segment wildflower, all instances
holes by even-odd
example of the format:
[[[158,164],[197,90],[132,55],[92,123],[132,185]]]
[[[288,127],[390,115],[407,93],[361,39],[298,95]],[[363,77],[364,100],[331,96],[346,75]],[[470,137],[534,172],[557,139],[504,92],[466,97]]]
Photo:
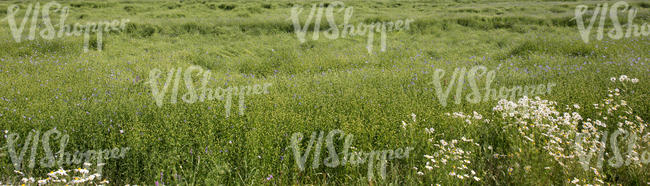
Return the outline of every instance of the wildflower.
[[[628,81],[629,79],[626,75],[622,75],[619,77],[619,81],[624,82],[624,81]]]
[[[616,77],[612,77],[609,79],[613,82],[616,82]]]
[[[48,180],[46,179],[42,180],[38,180],[38,182],[37,182],[39,185],[46,184]]]
[[[61,175],[66,176],[68,175],[66,170],[62,169],[61,167],[59,170],[54,173]]]
[[[89,171],[86,169],[77,168],[76,170],[75,168],[75,172],[78,172],[82,174],[87,174]]]
[[[479,120],[483,118],[483,116],[479,114],[475,111],[473,112],[474,116],[473,115],[474,119]]]
[[[639,81],[639,79],[635,78],[631,79],[631,82],[634,83],[638,83]]]
[[[573,178],[575,179],[571,181],[571,183],[576,184],[580,181],[578,178]]]
[[[94,174],[92,175],[91,175],[86,179],[90,180],[94,180],[96,176],[97,177],[100,175],[98,174]]]

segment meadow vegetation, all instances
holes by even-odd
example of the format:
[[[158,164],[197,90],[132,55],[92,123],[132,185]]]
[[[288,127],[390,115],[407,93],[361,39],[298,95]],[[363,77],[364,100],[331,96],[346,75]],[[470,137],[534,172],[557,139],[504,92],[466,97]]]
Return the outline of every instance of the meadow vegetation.
[[[102,51],[97,50],[96,38],[91,38],[90,52],[83,53],[83,37],[69,37],[14,41],[6,19],[0,22],[0,133],[0,146],[6,145],[6,133],[19,133],[22,141],[32,130],[46,131],[54,128],[70,136],[69,151],[96,149],[131,148],[123,158],[106,161],[102,176],[114,184],[234,184],[257,185],[332,184],[467,185],[471,184],[544,185],[564,185],[578,179],[580,183],[638,185],[649,183],[649,165],[603,166],[595,177],[592,169],[585,171],[575,158],[558,158],[573,153],[572,145],[565,140],[554,146],[550,134],[571,141],[585,126],[586,118],[602,118],[600,109],[594,108],[616,88],[625,89],[624,99],[631,119],[638,115],[641,121],[634,119],[635,130],[647,135],[646,120],[650,119],[650,36],[583,41],[573,19],[576,5],[586,5],[593,9],[599,1],[481,1],[469,0],[447,1],[343,1],[346,7],[355,7],[351,24],[413,19],[409,30],[387,32],[387,50],[381,53],[377,48],[370,55],[366,49],[366,36],[311,40],[311,33],[307,33],[307,41],[301,44],[289,19],[291,6],[302,5],[307,11],[315,1],[222,1],[196,0],[167,1],[112,0],[108,1],[59,1],[62,5],[70,7],[69,23],[129,19],[124,30],[104,33]],[[448,87],[454,69],[479,65],[497,72],[492,87],[508,87],[554,83],[553,90],[536,96],[556,103],[558,113],[578,112],[584,120],[572,119],[558,131],[548,126],[563,120],[562,115],[537,120],[501,115],[507,102],[487,98],[479,103],[441,104],[431,83],[436,69],[446,70],[441,86]],[[297,165],[290,147],[292,134],[298,132],[306,134],[337,129],[354,135],[354,148],[363,151],[413,147],[408,158],[392,159],[386,168],[386,177],[367,178],[367,166],[308,167],[302,172]],[[163,69],[159,84],[164,83],[168,69],[187,68],[194,65],[211,71],[211,88],[271,83],[268,93],[247,97],[244,115],[232,114],[226,119],[223,102],[213,101],[156,105],[149,82],[151,69]],[[0,183],[17,183],[24,176],[15,173],[5,147],[0,153]],[[641,24],[650,21],[650,3],[643,1],[626,1],[639,10],[634,23]],[[37,166],[23,171],[26,177],[44,177],[57,169]],[[24,8],[35,1],[14,1],[0,1],[0,19],[6,17],[8,5],[17,4]],[[481,113],[479,121],[455,119],[445,113]],[[471,152],[442,164],[433,154],[455,156],[459,153],[456,148]],[[547,102],[530,98],[523,101],[512,99],[513,103],[550,107]],[[610,81],[622,75],[639,79],[638,83]],[[517,125],[523,122],[540,127],[525,132]],[[618,129],[616,121],[597,131],[613,131]],[[195,88],[199,87],[203,75],[193,75]],[[485,87],[485,80],[479,80],[478,87]],[[320,152],[324,158],[328,152],[324,147]],[[650,143],[639,144],[647,151]],[[466,85],[463,97],[472,89]],[[188,90],[180,87],[179,97]],[[337,16],[337,23],[341,23],[344,16]],[[42,148],[36,158],[44,157]],[[460,173],[470,175],[459,180]],[[328,28],[324,18],[321,27]],[[309,140],[302,140],[304,148]]]

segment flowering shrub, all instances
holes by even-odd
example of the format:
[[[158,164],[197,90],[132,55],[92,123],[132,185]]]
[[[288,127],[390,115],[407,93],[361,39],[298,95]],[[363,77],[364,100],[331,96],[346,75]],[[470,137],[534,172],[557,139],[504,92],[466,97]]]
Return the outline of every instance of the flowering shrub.
[[[524,97],[515,103],[507,100],[500,100],[493,110],[501,114],[501,119],[503,119],[504,131],[516,131],[514,139],[522,139],[522,144],[521,148],[524,146],[536,147],[540,146],[556,161],[562,166],[566,167],[562,160],[574,158],[569,151],[573,144],[572,140],[574,137],[580,123],[583,118],[579,113],[575,112],[570,113],[566,112],[561,113],[554,107],[557,103],[552,101],[542,100],[537,96],[534,100]]]
[[[613,89],[609,89],[607,97],[603,99],[601,103],[593,104],[594,108],[599,119],[593,119],[587,118],[580,131],[580,136],[576,137],[575,141],[575,154],[578,162],[584,170],[592,170],[595,182],[603,184],[602,178],[606,177],[599,172],[603,167],[603,158],[609,141],[610,145],[609,151],[614,156],[609,161],[610,165],[614,167],[620,167],[624,162],[626,166],[637,167],[642,167],[639,156],[641,152],[647,150],[647,144],[650,144],[650,136],[646,129],[648,124],[640,117],[634,114],[633,110],[624,98],[628,92],[628,82],[635,84],[640,81],[635,78],[630,79],[625,74],[618,78],[614,77],[610,78],[611,82],[620,85]],[[627,152],[624,157],[618,157],[620,145],[615,142],[618,137],[616,133],[626,132]],[[642,144],[646,144],[646,146],[637,145],[636,141],[639,134],[645,134],[641,139]],[[595,167],[590,160],[593,155],[597,155]],[[608,131],[616,130],[609,140],[608,139]],[[570,182],[576,184],[581,183],[579,179],[575,178]]]
[[[519,168],[519,163],[529,163],[525,160],[533,155],[541,155],[558,164],[564,172],[581,167],[589,171],[567,180],[566,184],[603,184],[608,175],[602,173],[602,163],[603,153],[607,148],[607,132],[615,129],[619,132],[626,131],[627,147],[628,152],[624,153],[625,161],[620,157],[613,157],[610,161],[610,165],[628,165],[640,167],[645,160],[647,146],[636,145],[637,134],[646,134],[641,137],[641,144],[650,144],[650,133],[646,132],[647,124],[640,116],[634,114],[632,107],[624,99],[624,95],[630,91],[626,83],[630,82],[634,84],[639,82],[637,78],[631,79],[624,75],[617,78],[611,78],[612,83],[620,83],[621,87],[610,89],[607,97],[600,103],[594,105],[598,119],[584,118],[578,111],[583,108],[577,104],[565,107],[564,111],[558,111],[557,102],[544,100],[538,97],[531,99],[525,96],[515,102],[501,99],[493,109],[494,120],[484,119],[484,116],[475,111],[470,114],[466,114],[462,112],[446,113],[449,117],[462,119],[466,123],[471,125],[479,123],[497,125],[502,127],[501,131],[505,133],[514,152],[507,155],[494,154],[494,158],[506,157],[515,159],[515,168]],[[477,144],[463,137],[460,141],[455,139],[450,143],[443,140],[434,145],[440,149],[432,155],[424,155],[428,160],[425,166],[426,170],[438,169],[442,166],[447,167],[452,166],[448,174],[459,179],[472,178],[480,180],[466,165],[470,163],[467,156],[473,151],[462,149],[459,143],[464,142],[469,143],[464,148]],[[590,161],[584,157],[590,157],[596,152],[601,152],[598,163],[594,166],[590,166]],[[614,141],[610,151],[617,155],[619,146],[616,142],[618,135],[614,135],[610,141]],[[513,173],[513,167],[509,165],[507,171],[509,175]],[[530,171],[531,165],[524,166],[526,172]],[[432,129],[427,129],[427,133],[432,133]],[[545,167],[547,171],[552,167]],[[425,172],[418,172],[420,176]],[[491,145],[488,149],[493,150]]]

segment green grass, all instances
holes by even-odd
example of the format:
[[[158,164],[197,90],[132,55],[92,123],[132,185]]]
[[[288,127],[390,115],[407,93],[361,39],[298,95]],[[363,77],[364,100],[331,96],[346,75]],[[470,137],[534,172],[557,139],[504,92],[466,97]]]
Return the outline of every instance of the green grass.
[[[625,75],[641,79],[628,100],[640,118],[650,119],[650,69],[648,37],[594,40],[595,26],[590,43],[583,42],[572,18],[577,5],[584,4],[593,9],[598,2],[561,1],[399,1],[344,1],[346,7],[355,7],[351,23],[414,19],[410,30],[387,33],[387,52],[380,52],[376,34],[373,54],[367,53],[365,36],[347,38],[311,40],[311,32],[307,33],[307,42],[299,43],[289,18],[291,7],[296,3],[288,1],[123,1],[60,1],[71,8],[66,23],[80,23],[127,18],[131,21],[124,32],[105,33],[103,51],[82,52],[83,37],[68,37],[45,40],[14,42],[6,19],[0,25],[0,129],[21,134],[21,140],[32,130],[46,131],[54,127],[70,135],[68,149],[81,151],[119,147],[132,148],[124,159],[108,160],[103,175],[114,184],[152,184],[156,181],[172,184],[212,185],[218,183],[229,185],[347,184],[360,185],[376,184],[425,185],[440,183],[444,185],[495,184],[519,185],[561,184],[585,174],[581,168],[563,169],[539,148],[523,145],[498,125],[467,125],[462,120],[449,118],[444,113],[460,111],[490,113],[497,101],[440,105],[430,82],[435,69],[445,69],[449,80],[454,68],[484,65],[497,73],[493,87],[556,83],[552,93],[541,97],[565,105],[579,104],[586,108],[606,97],[611,77]],[[368,180],[366,166],[321,167],[299,172],[289,144],[292,133],[327,131],[339,129],[355,136],[353,147],[365,151],[415,147],[409,158],[389,161],[386,179]],[[272,83],[270,94],[247,96],[245,115],[237,115],[238,106],[233,106],[230,118],[225,118],[224,101],[168,104],[156,106],[148,83],[150,69],[159,68],[166,74],[172,68],[186,68],[195,64],[212,71],[212,87],[226,84],[236,86]],[[471,168],[481,175],[482,182],[449,178],[443,168],[419,177],[413,167],[423,168],[427,160],[423,156],[437,149],[427,140],[456,139],[464,136],[476,140],[481,146],[471,159]],[[649,175],[647,167],[626,166],[604,171],[608,183],[628,185],[646,184]],[[17,180],[9,156],[0,157],[0,182]],[[650,13],[648,3],[641,1],[627,1],[640,10],[634,23],[648,22]],[[489,145],[501,154],[512,154],[522,147],[528,152],[539,152],[495,160],[485,149]],[[32,1],[0,1],[0,17],[6,17],[6,7],[14,3],[25,6]],[[37,166],[24,173],[36,177],[54,170]],[[401,121],[409,121],[411,112],[417,115],[418,123],[403,131]],[[313,1],[305,2],[302,23]],[[423,128],[434,128],[439,134],[432,137]],[[583,116],[595,117],[597,113],[584,110]],[[526,164],[533,167],[529,173],[521,170]],[[507,167],[521,167],[509,175]],[[59,23],[57,14],[52,16],[52,23]],[[342,22],[342,13],[337,15],[337,24]],[[179,96],[186,90],[182,81]],[[37,159],[45,156],[41,148]],[[0,144],[6,144],[6,138],[0,138]]]

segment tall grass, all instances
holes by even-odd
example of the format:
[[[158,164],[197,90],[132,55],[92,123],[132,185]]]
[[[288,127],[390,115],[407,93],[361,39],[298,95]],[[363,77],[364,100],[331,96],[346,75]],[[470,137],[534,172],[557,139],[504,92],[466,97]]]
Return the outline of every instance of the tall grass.
[[[516,157],[506,155],[518,153],[521,146],[527,152],[540,152],[544,149],[519,143],[498,125],[469,125],[460,120],[448,118],[444,113],[475,111],[490,114],[497,101],[440,105],[431,82],[435,69],[447,70],[445,88],[455,68],[483,65],[498,73],[492,87],[507,87],[554,82],[558,86],[542,99],[557,101],[562,105],[581,104],[585,108],[607,96],[610,77],[624,74],[641,80],[629,99],[636,115],[647,120],[650,116],[649,92],[650,72],[648,37],[582,42],[572,19],[575,5],[585,4],[593,8],[597,2],[471,1],[343,1],[355,9],[351,24],[415,18],[410,30],[387,33],[387,52],[366,52],[366,36],[311,40],[312,28],[307,34],[308,42],[299,43],[290,20],[290,7],[304,5],[303,22],[313,1],[302,2],[280,1],[130,1],[60,1],[71,8],[67,22],[86,22],[127,18],[131,20],[125,31],[105,34],[103,51],[82,52],[83,37],[68,37],[15,43],[6,20],[0,23],[0,129],[26,136],[32,130],[46,131],[54,127],[70,135],[69,151],[126,147],[132,148],[124,159],[107,161],[103,175],[114,184],[186,184],[209,185],[217,184],[276,185],[299,184],[383,184],[426,185],[440,183],[445,185],[494,184],[565,184],[576,175],[583,174],[582,169],[564,169],[542,153],[520,154]],[[365,151],[415,147],[409,158],[389,162],[386,179],[368,180],[366,166],[320,167],[299,172],[289,144],[291,135],[296,132],[307,133],[340,129],[355,136],[353,147]],[[184,68],[196,64],[213,72],[211,87],[274,83],[269,94],[246,97],[245,115],[232,114],[227,119],[222,101],[155,105],[148,81],[150,69]],[[471,138],[481,145],[470,159],[471,169],[477,171],[483,181],[450,179],[442,170],[433,175],[421,176],[413,168],[422,169],[428,160],[422,156],[439,150],[428,141],[459,139]],[[608,170],[606,183],[632,185],[648,182],[648,167],[644,166]],[[11,157],[0,157],[0,182],[18,180],[11,166]],[[647,21],[648,5],[641,1],[627,1],[640,9],[638,22]],[[34,177],[43,176],[54,170],[37,166],[23,173]],[[5,16],[7,6],[13,3],[24,5],[37,1],[0,1],[0,15]],[[490,146],[507,157],[495,159],[485,149]],[[417,114],[417,121],[404,130],[401,122],[411,120],[411,113]],[[434,128],[438,132],[433,136],[424,132],[424,128]],[[530,162],[534,167],[526,173],[522,162]],[[512,175],[507,168],[521,166]],[[179,96],[186,92],[182,81]],[[337,14],[337,23],[342,23],[342,14]],[[591,116],[598,114],[593,111],[580,114]],[[45,157],[42,148],[36,157]],[[0,144],[6,144],[6,138],[0,138]],[[471,90],[466,86],[463,95]]]

